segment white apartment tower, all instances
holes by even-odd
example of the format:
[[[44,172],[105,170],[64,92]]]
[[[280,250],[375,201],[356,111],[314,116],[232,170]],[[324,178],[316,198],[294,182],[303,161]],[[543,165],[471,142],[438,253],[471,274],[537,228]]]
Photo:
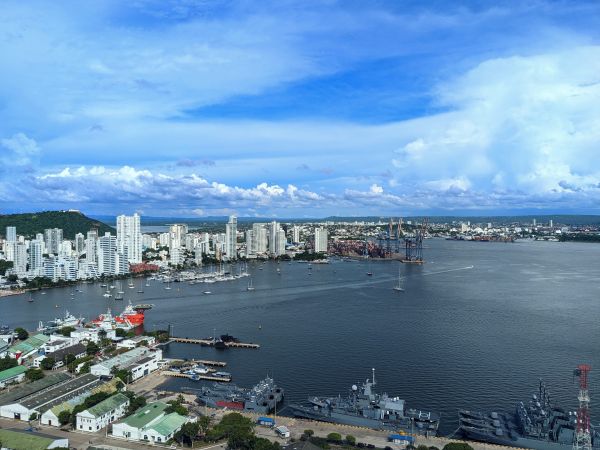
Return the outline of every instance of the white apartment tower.
[[[263,254],[267,252],[268,246],[268,234],[267,229],[264,224],[258,223],[254,223],[252,231],[252,244],[251,253],[256,254]]]
[[[46,229],[44,232],[44,237],[47,253],[58,255],[63,239],[63,230],[58,228],[51,229]]]
[[[300,226],[296,225],[295,224],[292,228],[292,242],[297,244],[298,243],[300,242]]]
[[[43,269],[43,255],[44,245],[43,241],[37,240],[31,240],[29,248],[29,258],[30,270],[34,272]]]
[[[237,217],[232,215],[226,225],[225,242],[225,255],[228,260],[232,260],[237,258]]]
[[[136,213],[132,216],[121,215],[117,217],[117,248],[120,253],[128,255],[128,262],[133,264],[142,262],[142,235],[140,229],[140,216]]]
[[[116,237],[111,235],[110,233],[104,233],[106,234],[98,239],[97,253],[98,259],[98,273],[105,275],[112,275],[116,273],[116,252],[117,248],[116,241]]]
[[[6,229],[6,241],[9,242],[16,242],[17,240],[16,227],[12,226],[7,226]]]
[[[78,256],[79,256],[85,253],[85,236],[81,233],[77,233],[75,236],[75,248],[77,255]]]
[[[315,229],[315,253],[326,253],[328,250],[328,233],[326,227],[319,227]]]
[[[97,230],[90,230],[87,234],[87,238],[85,242],[85,246],[86,262],[89,263],[97,263],[97,249],[98,235]]]

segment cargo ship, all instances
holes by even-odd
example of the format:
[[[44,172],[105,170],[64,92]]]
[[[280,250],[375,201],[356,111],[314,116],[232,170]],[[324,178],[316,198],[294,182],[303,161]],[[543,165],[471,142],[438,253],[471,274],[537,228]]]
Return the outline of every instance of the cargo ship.
[[[505,413],[493,412],[487,413],[464,410],[459,410],[459,422],[460,426],[457,433],[468,439],[498,445],[533,449],[538,450],[567,450],[572,448],[577,424],[577,413],[573,411],[567,411],[553,404],[544,382],[540,380],[537,394],[535,392],[528,403],[518,402],[513,413]],[[591,431],[592,445],[594,449],[600,448],[600,437],[593,427]]]
[[[344,398],[340,396],[328,398],[320,397],[309,397],[307,405],[292,404],[288,406],[295,417],[339,424],[385,430],[430,436],[436,436],[441,416],[437,413],[405,408],[404,400],[397,397],[391,397],[386,394],[378,394],[373,391],[375,384],[375,372],[373,368],[373,376],[372,380],[367,379],[360,388],[356,384],[352,386],[348,397]]]
[[[284,395],[283,389],[277,386],[272,378],[268,377],[250,389],[241,388],[235,385],[223,385],[215,382],[212,386],[206,386],[202,387],[197,395],[197,402],[202,405],[214,408],[226,408],[230,410],[237,410],[267,414],[275,409],[278,404],[283,401]]]

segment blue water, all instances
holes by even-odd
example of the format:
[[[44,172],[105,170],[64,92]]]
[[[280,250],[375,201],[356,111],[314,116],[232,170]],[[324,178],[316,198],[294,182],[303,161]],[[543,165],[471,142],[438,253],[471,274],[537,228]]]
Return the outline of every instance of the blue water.
[[[308,395],[344,395],[350,386],[370,376],[372,367],[377,369],[378,390],[405,398],[407,406],[434,410],[443,413],[441,432],[452,432],[457,426],[456,411],[460,408],[491,410],[512,410],[516,400],[528,400],[543,376],[554,398],[568,409],[575,409],[577,388],[571,371],[579,362],[591,363],[592,422],[600,421],[600,326],[600,245],[571,243],[521,242],[510,244],[448,241],[435,239],[426,240],[426,264],[422,266],[401,265],[406,290],[402,294],[394,291],[399,262],[336,262],[328,265],[286,264],[249,265],[256,291],[246,291],[247,280],[194,286],[175,282],[170,291],[156,281],[141,294],[125,286],[126,298],[155,304],[147,315],[145,329],[165,328],[171,322],[176,336],[199,337],[229,333],[245,341],[261,343],[260,350],[229,349],[225,352],[193,345],[171,344],[165,351],[167,356],[225,360],[236,383],[249,387],[269,372],[286,391],[287,402],[304,400]],[[119,313],[126,303],[104,298],[100,286],[89,284],[71,298],[71,288],[50,290],[44,296],[34,292],[34,303],[26,303],[28,295],[0,299],[0,323],[34,328],[38,320],[51,318],[67,309],[90,318],[112,306]],[[165,388],[199,387],[189,380],[168,380]]]

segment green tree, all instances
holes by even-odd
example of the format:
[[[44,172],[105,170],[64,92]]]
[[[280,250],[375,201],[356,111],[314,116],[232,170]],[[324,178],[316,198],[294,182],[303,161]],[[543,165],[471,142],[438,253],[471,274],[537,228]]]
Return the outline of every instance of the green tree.
[[[29,421],[33,421],[37,420],[38,416],[38,413],[34,412],[29,416]]]
[[[128,408],[127,415],[131,415],[136,411],[146,405],[147,401],[145,397],[141,396],[137,396],[131,391],[125,391],[124,394],[129,398],[130,402]]]
[[[429,447],[426,445],[425,445],[422,444],[417,446],[417,450],[429,450]]]
[[[17,366],[19,361],[15,360],[17,359],[11,358],[8,354],[4,356],[6,357],[0,358],[0,371],[6,370]]]
[[[354,446],[356,443],[356,439],[355,437],[351,435],[347,435],[345,439],[347,444]]]
[[[18,276],[16,274],[12,274],[7,277],[7,279],[8,281],[13,283],[17,281],[18,280]]]
[[[61,425],[65,425],[69,423],[71,420],[71,412],[67,410],[63,410],[58,414],[58,418],[59,422]]]
[[[17,334],[17,338],[20,340],[26,340],[29,336],[29,334],[24,328],[18,327],[13,331]]]
[[[40,367],[45,370],[51,370],[54,366],[56,362],[55,362],[54,358],[51,357],[47,357],[43,359],[40,364]]]
[[[184,443],[189,443],[191,447],[199,432],[200,428],[199,422],[188,422],[183,425],[180,431],[176,434],[176,438],[179,442]]]
[[[63,327],[58,330],[58,333],[66,337],[69,337],[72,331],[76,331],[74,327],[66,326],[68,327]]]
[[[176,400],[172,400],[168,402],[166,402],[170,405],[165,411],[165,413],[168,414],[174,412],[175,412],[180,415],[185,416],[188,414],[188,410],[183,406],[184,400],[183,395],[179,394]]]
[[[124,338],[126,335],[126,330],[125,330],[122,328],[116,328],[115,332],[115,336]]]
[[[76,358],[74,354],[70,353],[68,353],[63,357],[63,361],[66,366],[69,367],[72,363],[76,361]]]
[[[341,434],[333,432],[327,435],[327,440],[329,441],[338,443],[342,441],[342,437]]]
[[[132,380],[132,375],[130,370],[124,369],[120,369],[115,366],[111,369],[111,373],[114,377],[118,378],[126,384],[131,382]]]
[[[443,448],[443,450],[473,450],[473,448],[469,445],[465,443],[452,442],[448,444],[446,444]]]
[[[202,434],[206,434],[210,427],[211,421],[211,417],[209,416],[202,416],[198,419],[197,423],[199,424],[200,430]]]
[[[35,381],[44,378],[44,372],[40,369],[30,368],[32,369],[28,369],[25,373],[25,378],[30,381]]]
[[[89,355],[94,355],[99,352],[100,349],[96,343],[92,341],[90,341],[87,345],[86,349],[86,353]]]
[[[81,374],[85,374],[90,372],[91,363],[88,361],[86,362],[85,362],[81,368],[79,373]]]
[[[308,429],[304,430],[303,434],[310,438],[311,437],[314,435],[314,431],[311,429]]]

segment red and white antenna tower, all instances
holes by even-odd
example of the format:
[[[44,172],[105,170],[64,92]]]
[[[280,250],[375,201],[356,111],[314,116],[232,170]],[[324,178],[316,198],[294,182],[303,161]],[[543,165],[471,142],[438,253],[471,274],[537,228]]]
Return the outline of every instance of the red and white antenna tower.
[[[579,364],[573,373],[579,377],[579,395],[578,393],[579,407],[577,413],[577,423],[573,447],[574,450],[592,450],[592,445],[589,406],[590,400],[588,388],[588,375],[591,370],[591,366],[586,364]]]

